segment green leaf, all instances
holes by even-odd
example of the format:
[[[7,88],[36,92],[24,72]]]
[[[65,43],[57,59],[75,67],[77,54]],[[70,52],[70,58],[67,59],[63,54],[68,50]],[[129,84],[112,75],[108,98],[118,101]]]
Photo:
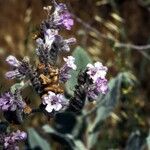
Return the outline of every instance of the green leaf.
[[[54,137],[54,140],[58,142],[64,146],[67,146],[70,150],[74,150],[75,145],[73,141],[73,138],[71,134],[63,134],[59,132],[58,132],[50,126],[48,125],[44,125],[43,128],[44,132],[50,135],[53,140]]]
[[[92,132],[94,132],[99,124],[102,120],[106,119],[107,115],[108,117],[110,113],[113,109],[117,102],[120,97],[120,92],[121,84],[122,74],[120,74],[115,78],[110,80],[109,85],[108,83],[109,88],[109,92],[105,95],[104,96],[100,96],[98,100],[96,101],[101,101],[101,105],[100,106],[97,110],[96,114],[96,118],[93,124]]]
[[[150,131],[149,134],[146,140],[147,142],[148,149],[150,149]]]
[[[96,100],[99,101],[96,113],[96,117],[92,125],[88,127],[89,137],[89,147],[91,148],[96,142],[96,141],[100,128],[104,121],[110,114],[113,110],[117,104],[119,100],[121,95],[122,85],[124,82],[128,82],[129,85],[133,85],[133,81],[134,79],[132,74],[127,72],[122,72],[124,73],[121,73],[116,77],[110,80],[109,85],[108,83],[109,88],[109,92],[105,95],[102,95]],[[96,140],[93,140],[94,139]]]
[[[45,125],[41,128],[43,128],[44,132],[49,133],[55,133],[55,131],[52,127],[48,125]]]
[[[77,65],[77,69],[76,71],[72,71],[71,74],[71,78],[67,81],[66,85],[66,89],[69,94],[72,95],[73,95],[74,87],[77,83],[77,77],[80,71],[85,69],[85,68],[88,63],[92,63],[92,61],[88,54],[83,48],[79,47],[77,47],[74,51],[72,55],[73,55],[73,58],[74,56],[76,60],[75,61],[76,67]]]
[[[145,143],[145,137],[144,139],[139,130],[132,132],[129,137],[126,144],[125,150],[142,150]]]
[[[84,145],[82,141],[75,139],[73,135],[69,134],[63,134],[59,132],[58,132],[52,128],[52,127],[48,125],[44,125],[43,128],[44,132],[48,133],[50,135],[55,138],[55,142],[57,138],[57,142],[58,142],[64,146],[65,145],[66,145],[68,149],[73,150],[87,150]]]
[[[75,140],[75,147],[76,145],[75,150],[86,150],[88,149],[84,146],[83,142],[82,142],[79,140]]]
[[[49,143],[41,137],[40,136],[35,130],[36,129],[30,128],[28,130],[28,141],[31,149],[38,148],[39,148],[43,150],[50,150],[51,149]]]
[[[117,102],[119,97],[120,97],[120,92],[119,94],[121,82],[120,80],[120,76],[121,75],[117,76],[117,78],[112,79],[109,83],[109,93],[108,93],[104,96],[99,99],[99,101],[102,101],[101,105],[97,110],[96,114],[96,118],[94,122],[90,127],[89,125],[89,136],[88,143],[90,148],[92,148],[92,146],[96,143],[98,135],[99,130],[103,122],[102,121],[106,119],[109,115],[110,113],[113,109]]]

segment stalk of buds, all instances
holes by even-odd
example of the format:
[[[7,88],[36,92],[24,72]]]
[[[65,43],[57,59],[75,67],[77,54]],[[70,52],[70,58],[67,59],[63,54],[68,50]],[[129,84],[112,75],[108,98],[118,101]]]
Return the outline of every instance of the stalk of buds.
[[[39,108],[49,116],[55,116],[55,114],[59,112],[66,111],[72,112],[76,114],[80,114],[85,104],[85,99],[95,100],[100,93],[104,94],[108,91],[107,83],[107,79],[105,78],[107,71],[107,67],[103,66],[100,62],[96,62],[94,65],[88,64],[85,70],[80,72],[78,76],[78,83],[75,87],[74,94],[70,100],[65,99],[63,84],[67,82],[67,80],[71,78],[70,71],[75,70],[78,68],[75,64],[75,58],[71,56],[64,58],[65,63],[60,69],[56,65],[59,54],[70,51],[70,46],[76,42],[75,38],[64,39],[58,32],[63,29],[70,30],[74,23],[72,17],[67,8],[65,4],[58,4],[54,1],[54,11],[52,14],[50,6],[44,8],[47,12],[48,16],[46,20],[42,22],[39,33],[36,38],[36,45],[37,43],[36,53],[39,59],[39,63],[35,66],[31,65],[28,57],[26,57],[20,61],[16,58],[12,56],[7,57],[6,61],[12,68],[12,70],[6,73],[6,79],[16,79],[23,80],[24,82],[28,80],[37,93],[41,99],[41,104]],[[0,110],[4,112],[4,116],[9,122],[18,123],[22,122],[23,114],[28,106],[22,99],[21,94],[22,89],[19,89],[14,92],[9,91],[1,95],[0,100]],[[7,149],[13,144],[16,145],[15,142],[25,138],[25,134],[18,131],[15,133],[13,133],[8,136],[5,136],[4,141],[4,148]],[[17,121],[18,119],[11,117],[11,113],[16,117],[20,116],[22,118]]]
[[[0,122],[0,145],[3,145],[3,149],[6,150],[19,150],[18,143],[23,141],[26,140],[27,136],[28,135],[24,132],[20,132],[22,131],[18,130],[15,132],[6,132],[8,126],[6,122]]]

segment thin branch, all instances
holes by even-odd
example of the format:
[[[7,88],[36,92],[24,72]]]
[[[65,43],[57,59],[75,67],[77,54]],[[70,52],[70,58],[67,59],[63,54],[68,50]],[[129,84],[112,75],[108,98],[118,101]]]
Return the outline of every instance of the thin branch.
[[[105,39],[111,40],[115,41],[113,38],[109,37],[106,35],[100,32],[95,28],[92,27],[92,26],[85,22],[80,18],[74,15],[73,16],[76,20],[78,22],[84,26],[84,27],[93,31],[99,36]]]
[[[115,47],[121,48],[125,48],[132,49],[136,50],[140,53],[146,58],[150,61],[150,56],[144,51],[146,50],[150,50],[150,44],[146,45],[139,45],[141,46],[130,44],[121,43],[117,43],[116,42]]]
[[[116,47],[120,47],[124,48],[122,47],[134,49],[137,50],[150,50],[150,44],[146,45],[136,45],[125,43],[116,43],[115,45]]]
[[[88,29],[92,31],[100,37],[104,39],[109,40],[115,43],[115,46],[119,48],[127,48],[131,49],[136,50],[142,54],[143,56],[149,60],[150,60],[150,56],[144,51],[146,50],[150,50],[150,44],[146,45],[136,45],[128,43],[124,43],[118,42],[118,40],[114,38],[107,36],[107,35],[100,32],[95,28],[92,27],[92,26],[85,22],[80,18],[73,14],[73,15],[77,22],[78,22],[83,25],[86,29]]]
[[[142,55],[150,61],[150,56],[144,51],[139,51]]]
[[[85,22],[80,18],[74,15],[73,14],[74,17],[77,21],[78,22],[80,23],[85,27],[93,31],[99,36],[102,38],[109,40],[113,40],[111,41],[116,42],[116,45],[114,46],[118,47],[122,47],[129,48],[137,50],[148,50],[149,49],[150,51],[150,44],[146,45],[137,45],[126,43],[117,42],[117,39],[115,39],[104,34],[100,32],[96,29],[92,27],[92,26]]]

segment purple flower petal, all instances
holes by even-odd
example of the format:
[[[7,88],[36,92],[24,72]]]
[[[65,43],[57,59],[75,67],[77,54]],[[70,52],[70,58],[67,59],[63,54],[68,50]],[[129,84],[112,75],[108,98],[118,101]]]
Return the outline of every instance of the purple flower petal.
[[[10,71],[6,72],[5,77],[8,79],[13,79],[17,77],[18,76],[20,76],[20,72],[19,74],[18,70],[13,70],[15,71]]]
[[[27,134],[25,132],[21,132],[19,129],[18,131],[10,133],[10,134],[5,137],[4,142],[4,148],[6,149],[10,149],[19,150],[19,146],[18,148],[17,143],[22,141],[26,139],[27,138]]]
[[[66,62],[60,70],[59,80],[62,82],[65,82],[71,77],[70,72],[72,70],[76,70],[77,67],[76,66],[74,63],[75,62],[75,58],[71,56],[66,57],[68,58],[64,58],[65,63]]]
[[[90,64],[87,65],[88,70],[87,73],[91,79],[92,79],[94,83],[98,80],[96,79],[102,78],[100,79],[105,79],[105,78],[107,71],[107,67],[103,66],[102,63],[98,62],[97,61],[94,65]]]
[[[66,5],[61,3],[61,4],[55,6],[55,10],[53,14],[53,22],[56,26],[61,27],[59,26],[66,28],[67,30],[71,30],[72,25],[73,27],[74,22],[72,18],[70,13],[68,11]]]
[[[6,62],[10,65],[15,67],[19,67],[20,63],[14,56],[11,55],[6,58]]]
[[[103,66],[102,63],[98,62],[97,61],[94,65],[90,64],[87,65],[87,74],[88,74],[90,79],[92,79],[92,84],[89,84],[88,87],[87,95],[89,98],[96,99],[100,93],[105,94],[106,94],[108,90],[108,86],[107,79],[105,78],[107,71],[107,67]]]
[[[6,93],[5,92],[2,96],[1,94],[0,101],[0,110],[5,111],[9,111],[7,110],[14,111],[17,109],[23,110],[23,109],[25,106],[26,105],[25,102],[22,101],[22,99],[16,99],[21,97],[18,95],[17,96],[9,92]]]
[[[66,107],[67,101],[63,95],[61,94],[56,94],[53,92],[49,91],[47,95],[44,95],[42,99],[43,99],[43,104],[47,106],[46,107],[45,110],[50,113],[54,110],[54,111],[58,111],[64,108],[65,105]]]
[[[75,62],[75,58],[71,56],[66,57],[68,58],[64,58],[65,63],[66,61],[66,65],[69,69],[70,68],[74,70],[76,70],[77,67],[76,66],[74,63]]]

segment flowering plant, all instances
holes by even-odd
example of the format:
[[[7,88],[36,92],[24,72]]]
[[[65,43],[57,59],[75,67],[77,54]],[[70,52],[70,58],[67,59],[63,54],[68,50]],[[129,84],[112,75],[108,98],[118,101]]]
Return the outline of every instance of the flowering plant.
[[[84,107],[87,101],[91,102],[96,101],[99,95],[105,95],[108,91],[108,85],[106,77],[107,71],[108,69],[99,62],[96,62],[93,66],[91,63],[87,63],[85,68],[78,73],[77,77],[77,82],[72,95],[68,98],[66,98],[64,85],[72,78],[71,73],[73,70],[77,70],[76,59],[72,56],[68,56],[64,58],[64,64],[60,67],[57,66],[57,61],[60,55],[61,54],[66,53],[70,51],[70,46],[76,42],[75,38],[64,39],[59,33],[62,29],[71,30],[74,23],[72,16],[69,12],[65,4],[58,4],[53,0],[54,11],[52,14],[50,6],[43,8],[47,11],[48,17],[41,24],[39,33],[36,38],[36,54],[39,60],[37,64],[31,65],[29,57],[25,57],[21,60],[19,60],[14,56],[11,55],[6,58],[6,62],[11,66],[11,71],[6,72],[5,76],[9,80],[16,79],[22,83],[17,83],[14,85],[6,92],[1,94],[0,99],[0,111],[3,112],[6,121],[15,124],[22,124],[27,116],[28,117],[37,110],[45,114],[49,118],[54,118],[62,114],[68,113],[72,114],[76,116],[81,116]],[[19,149],[17,143],[23,140],[27,140],[27,134],[18,130],[15,132],[8,132],[6,129],[1,131],[0,143],[4,149]],[[35,90],[41,101],[39,107],[35,109],[30,106],[22,97],[22,92],[26,86],[31,86]],[[5,123],[1,121],[0,126],[4,125]]]

